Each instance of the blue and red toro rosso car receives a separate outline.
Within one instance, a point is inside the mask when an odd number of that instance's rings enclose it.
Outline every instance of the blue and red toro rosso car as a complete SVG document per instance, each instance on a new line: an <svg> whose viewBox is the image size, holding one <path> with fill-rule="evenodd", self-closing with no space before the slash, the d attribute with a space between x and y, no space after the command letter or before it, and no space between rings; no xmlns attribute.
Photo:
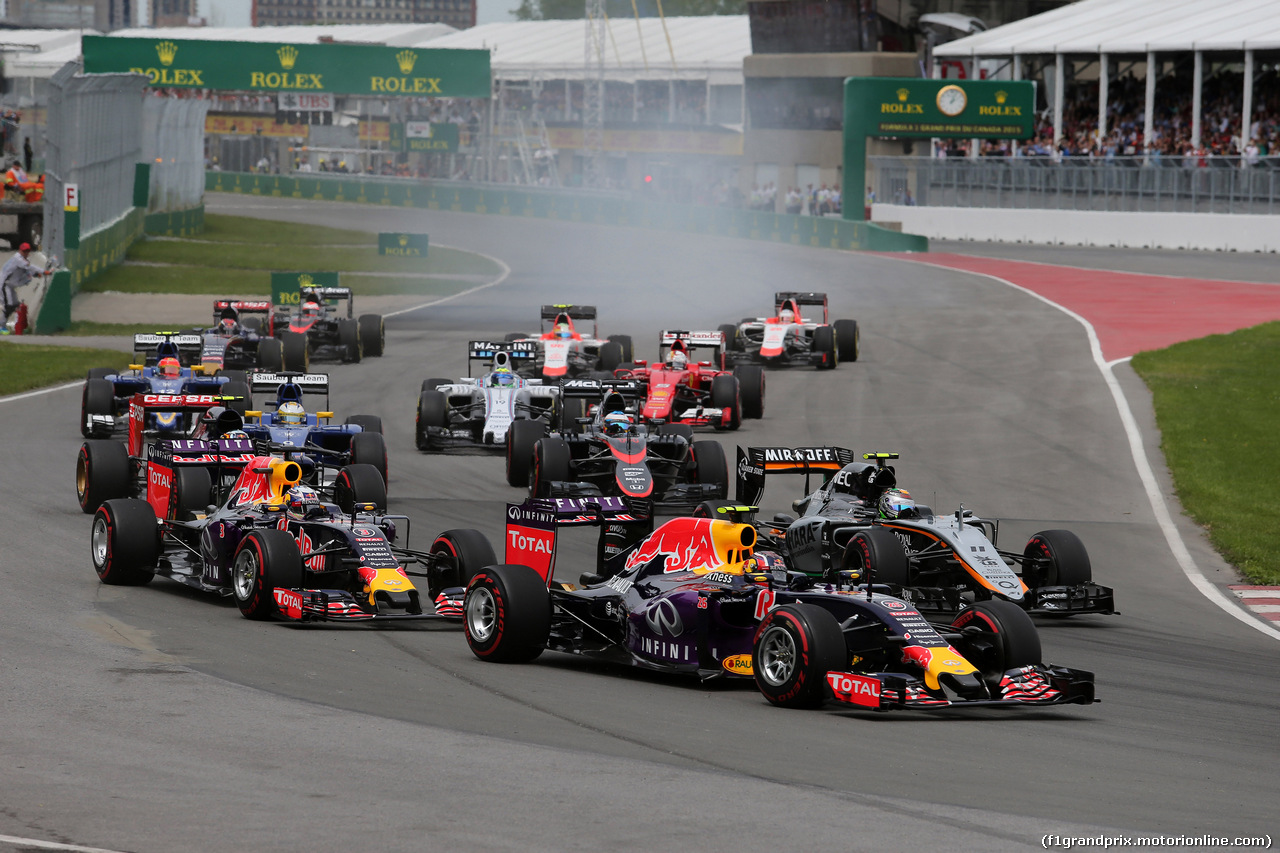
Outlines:
<svg viewBox="0 0 1280 853"><path fill-rule="evenodd" d="M158 574L198 590L232 596L245 618L357 622L458 617L464 585L476 570L495 561L485 536L474 530L446 530L426 552L408 548L409 519L384 513L385 493L380 475L369 465L344 466L331 489L318 490L300 483L303 471L297 463L255 453L253 442L244 438L164 440L151 447L146 465L146 498L116 498L105 501L94 513L90 553L97 575L106 584L142 585ZM424 590L414 584L414 577L426 578Z"/></svg>
<svg viewBox="0 0 1280 853"><path fill-rule="evenodd" d="M780 556L756 550L756 529L743 521L752 508L711 501L699 506L700 517L675 518L654 530L645 510L620 499L536 501L508 507L507 564L483 568L469 582L464 603L464 626L469 647L482 661L530 661L549 649L648 669L711 678L751 677L769 702L785 707L812 707L830 699L873 710L928 709L961 706L1025 706L1092 703L1094 690L1092 673L1043 663L1037 630L1023 610L1006 601L980 601L962 610L949 624L931 623L908 602L884 593L882 588L845 582L817 584L803 573L790 571ZM557 528L575 524L596 524L602 528L599 563L574 584L554 580Z"/></svg>

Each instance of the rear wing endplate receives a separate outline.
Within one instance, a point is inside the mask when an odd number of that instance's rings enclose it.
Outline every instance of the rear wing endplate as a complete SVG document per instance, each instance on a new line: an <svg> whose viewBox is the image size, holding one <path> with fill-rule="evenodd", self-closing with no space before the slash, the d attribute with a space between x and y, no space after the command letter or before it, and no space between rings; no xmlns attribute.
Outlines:
<svg viewBox="0 0 1280 853"><path fill-rule="evenodd" d="M564 498L548 499L531 499L522 504L508 504L505 541L505 562L526 565L538 572L549 585L554 575L558 529L562 527L594 525L600 527L603 537L607 523L651 523L653 510L651 501L636 501L614 496L577 499Z"/></svg>
<svg viewBox="0 0 1280 853"><path fill-rule="evenodd" d="M703 331L665 330L660 333L659 348L659 361L665 361L669 350L677 340L682 342L686 350L691 352L696 349L713 349L713 361L719 362L721 353L727 348L724 334L719 331Z"/></svg>
<svg viewBox="0 0 1280 853"><path fill-rule="evenodd" d="M144 363L154 360L158 346L165 342L171 343L178 348L179 358L185 365L198 358L202 350L203 340L199 334L182 334L170 332L159 332L152 334L134 334L133 346L135 355L142 355Z"/></svg>
<svg viewBox="0 0 1280 853"><path fill-rule="evenodd" d="M822 475L824 482L850 463L856 461L857 455L850 449L833 446L815 446L788 448L780 447L753 447L743 448L739 445L737 452L735 500L742 504L758 505L763 494L767 475L788 473L806 475L805 490L809 491L809 476L816 473Z"/></svg>
<svg viewBox="0 0 1280 853"><path fill-rule="evenodd" d="M558 315L566 315L575 323L580 320L592 322L592 338L598 338L597 315L597 306L565 304L542 305L540 310L541 330L545 333L548 329L548 324L553 323Z"/></svg>

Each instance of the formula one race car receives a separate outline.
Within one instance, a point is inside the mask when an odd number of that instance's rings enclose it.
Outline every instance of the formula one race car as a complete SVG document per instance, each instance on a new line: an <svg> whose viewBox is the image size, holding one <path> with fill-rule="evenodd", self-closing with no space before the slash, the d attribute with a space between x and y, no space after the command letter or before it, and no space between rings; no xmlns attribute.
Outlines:
<svg viewBox="0 0 1280 853"><path fill-rule="evenodd" d="M301 483L302 469L296 462L255 454L251 440L222 438L217 440L160 442L148 461L146 499L124 498L105 501L94 513L90 555L102 583L139 586L159 574L201 591L233 595L242 614L251 619L358 622L458 617L464 585L477 570L496 561L490 544L477 530L452 530L441 534L427 552L408 548L409 519L380 512L377 502L386 499L380 475L370 466L357 464L342 468L332 488L323 494ZM425 591L416 587L410 576L427 578ZM406 545L395 544L402 531ZM436 604L433 613L423 595Z"/></svg>
<svg viewBox="0 0 1280 853"><path fill-rule="evenodd" d="M197 334L203 339L198 361L207 375L227 369L246 371L258 368L263 357L271 362L262 366L268 369L280 370L281 343L265 334L265 327L269 322L271 305L269 301L218 300L214 302L213 326L202 330L192 330L190 334Z"/></svg>
<svg viewBox="0 0 1280 853"><path fill-rule="evenodd" d="M787 557L790 567L816 579L833 579L842 571L862 580L887 585L923 611L954 614L975 601L1006 600L1034 614L1115 613L1113 589L1093 583L1091 564L1085 545L1070 530L1052 529L1032 534L1021 553L997 549L999 522L978 517L962 507L952 514L936 515L931 507L915 503L905 491L897 488L896 470L887 464L898 453L867 453L860 462L849 449L833 447L765 448L738 448L736 497L744 504L759 503L767 475L787 473L824 476L820 487L792 504L801 517L779 514L759 528L763 538Z"/></svg>
<svg viewBox="0 0 1280 853"><path fill-rule="evenodd" d="M567 400L591 395L599 401L591 415L577 420L576 429L566 429L547 435L541 421L516 421L507 434L507 479L512 486L528 485L530 497L587 497L614 495L652 499L662 509L689 508L702 501L727 496L728 468L723 449L717 441L690 441L687 427L666 424L651 429L637 420L627 398L639 395L639 385L629 381L581 379L564 382L561 390Z"/></svg>
<svg viewBox="0 0 1280 853"><path fill-rule="evenodd" d="M274 411L249 410L245 412L244 432L253 440L260 451L281 455L302 465L304 482L309 485L327 485L338 468L352 464L370 464L387 481L388 468L387 451L380 418L372 415L349 415L343 424L322 423L333 419L334 415L329 409L329 380L327 374L267 373L252 373L249 379L255 392L273 392L275 398L267 403ZM325 395L325 411L307 412L304 403L304 395Z"/></svg>
<svg viewBox="0 0 1280 853"><path fill-rule="evenodd" d="M860 336L857 322L853 320L839 320L829 323L827 297L825 293L777 292L775 296L775 315L770 317L746 318L737 325L726 324L719 327L729 343L729 355L735 362L753 362L773 366L812 365L820 369L834 369L839 361L857 361ZM807 319L801 315L801 306L822 307L821 321Z"/></svg>
<svg viewBox="0 0 1280 853"><path fill-rule="evenodd" d="M135 362L122 372L109 368L90 368L82 394L81 431L85 437L107 437L123 427L129 401L138 393L160 395L216 395L230 397L226 405L241 411L253 405L246 375L240 371L215 369L208 372L200 362L203 341L200 334L155 333L134 335ZM155 411L146 429L155 431L183 433L189 431L192 425L180 419L177 411Z"/></svg>
<svg viewBox="0 0 1280 853"><path fill-rule="evenodd" d="M828 698L871 710L1082 704L1094 702L1093 674L1043 663L1038 632L1025 612L1005 600L982 601L967 606L949 623L929 623L911 603L887 594L884 587L856 587L845 577L835 584L817 583L805 574L788 570L780 556L757 551L756 530L737 516L754 509L716 502L699 506L700 517L673 519L647 533L643 513L620 498L591 501L534 501L508 507L506 564L484 567L469 581L464 602L464 627L469 648L482 661L526 662L549 649L652 670L710 678L752 677L767 701L783 707L814 707ZM554 580L557 528L577 523L602 527L598 565L571 584ZM629 529L631 542L610 555L604 544L614 528Z"/></svg>
<svg viewBox="0 0 1280 853"><path fill-rule="evenodd" d="M660 335L658 360L651 365L643 360L623 364L615 373L619 378L630 379L642 384L645 395L641 416L649 424L665 423L684 424L690 427L711 426L718 430L733 430L740 426L743 419L763 417L765 381L762 367L758 365L742 365L728 372L725 361L726 342L722 331L663 331ZM711 360L693 361L691 356L696 349L711 350Z"/></svg>
<svg viewBox="0 0 1280 853"><path fill-rule="evenodd" d="M424 381L420 391L414 437L419 450L430 451L461 447L486 447L505 448L509 427L518 420L533 419L547 426L558 413L561 396L559 385L543 385L542 380L526 378L518 374L521 362L532 360L537 355L537 346L531 341L499 342L473 341L469 343L468 376L457 380L435 378ZM477 360L489 361L492 369L478 378L471 378L471 364Z"/></svg>
<svg viewBox="0 0 1280 853"><path fill-rule="evenodd" d="M277 305L271 317L270 333L281 341L282 368L292 372L307 372L311 358L358 362L365 356L382 356L385 344L385 329L382 315L365 313L356 320L353 313L353 295L348 287L301 287L298 306ZM346 302L345 317L339 306Z"/></svg>
<svg viewBox="0 0 1280 853"><path fill-rule="evenodd" d="M598 338L597 310L595 306L558 304L541 306L541 332L536 335L517 332L506 335L506 341L533 342L537 354L530 362L520 364L521 375L554 379L587 375L597 371L611 372L624 363L632 360L633 350L630 335L612 335L604 340ZM588 337L575 327L575 321L590 321L592 333Z"/></svg>

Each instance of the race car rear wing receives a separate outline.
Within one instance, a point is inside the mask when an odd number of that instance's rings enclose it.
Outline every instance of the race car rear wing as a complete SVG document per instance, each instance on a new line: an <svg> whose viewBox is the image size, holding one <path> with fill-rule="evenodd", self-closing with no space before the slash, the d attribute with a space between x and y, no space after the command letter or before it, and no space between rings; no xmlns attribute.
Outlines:
<svg viewBox="0 0 1280 853"><path fill-rule="evenodd" d="M805 492L810 491L809 476L816 473L822 475L824 483L849 463L856 461L857 455L847 448L831 446L816 446L791 448L775 447L749 447L745 449L739 446L737 452L735 501L743 504L758 505L763 494L767 475L789 473L806 475Z"/></svg>
<svg viewBox="0 0 1280 853"><path fill-rule="evenodd" d="M297 305L274 305L276 311L292 313L297 310L305 301L319 301L331 306L346 300L347 306L347 318L353 317L353 297L351 289L346 287L308 285L299 288L299 297ZM308 294L317 298L313 300L307 299Z"/></svg>
<svg viewBox="0 0 1280 853"><path fill-rule="evenodd" d="M129 403L127 448L130 456L140 457L143 450L143 439L148 414L161 412L202 413L213 407L225 405L237 398L219 395L180 395L141 393L134 394Z"/></svg>
<svg viewBox="0 0 1280 853"><path fill-rule="evenodd" d="M233 310L240 316L247 314L255 314L270 315L272 308L272 302L264 300L224 300L215 301L213 311L213 318L216 325L222 318L223 312L229 309Z"/></svg>
<svg viewBox="0 0 1280 853"><path fill-rule="evenodd" d="M158 361L160 346L165 343L171 344L176 348L178 361L185 366L198 362L203 343L202 337L197 334L182 334L174 332L158 332L153 334L135 334L133 345L135 358L139 363L153 365Z"/></svg>
<svg viewBox="0 0 1280 853"><path fill-rule="evenodd" d="M659 362L665 362L669 351L674 343L678 340L682 342L687 352L691 353L697 349L713 349L712 361L718 369L724 369L722 355L727 347L724 334L719 331L699 331L665 330L660 333L659 348Z"/></svg>
<svg viewBox="0 0 1280 853"><path fill-rule="evenodd" d="M599 560L600 566L612 553L649 535L653 529L653 507L651 501L609 496L578 499L565 498L531 499L522 504L508 504L505 538L505 562L526 565L538 572L550 586L553 581L557 548L557 534L559 527L596 526L600 527Z"/></svg>
<svg viewBox="0 0 1280 853"><path fill-rule="evenodd" d="M505 353L513 370L518 370L522 363L536 359L539 353L539 342L532 340L519 340L506 342L482 341L471 341L468 345L468 376L471 375L473 361L482 361L492 364L499 353Z"/></svg>
<svg viewBox="0 0 1280 853"><path fill-rule="evenodd" d="M566 315L575 323L580 320L589 320L592 324L592 338L598 338L597 310L596 306L564 304L541 305L540 317L541 325L541 331L545 333L559 315Z"/></svg>
<svg viewBox="0 0 1280 853"><path fill-rule="evenodd" d="M325 395L325 408L328 409L329 381L327 374L319 373L275 372L254 372L249 375L250 388L252 392L269 391L277 393L276 404L290 400L300 402L303 395ZM296 390L280 396L281 386L293 386Z"/></svg>
<svg viewBox="0 0 1280 853"><path fill-rule="evenodd" d="M618 392L629 402L634 402L643 399L645 393L642 385L638 381L621 379L615 380L607 380L584 378L562 381L561 386L563 397L572 397L596 399L601 398L606 390L612 390Z"/></svg>
<svg viewBox="0 0 1280 853"><path fill-rule="evenodd" d="M775 303L775 313L781 312L784 302L789 300L799 307L810 306L821 306L823 313L822 324L828 324L828 305L827 294L814 292L777 292L774 297ZM807 312L801 311L801 317L808 320Z"/></svg>

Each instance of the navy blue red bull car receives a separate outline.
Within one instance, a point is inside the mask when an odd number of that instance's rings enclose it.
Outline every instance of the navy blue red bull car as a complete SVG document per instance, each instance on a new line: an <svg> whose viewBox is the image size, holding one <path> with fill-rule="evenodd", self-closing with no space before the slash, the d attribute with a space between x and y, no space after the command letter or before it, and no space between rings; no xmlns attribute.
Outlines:
<svg viewBox="0 0 1280 853"><path fill-rule="evenodd" d="M1043 663L1039 635L1027 614L1009 601L982 601L965 608L948 623L931 623L911 604L874 586L854 586L848 577L820 584L805 574L789 570L782 556L757 549L756 528L743 520L755 509L717 501L700 505L694 517L673 518L655 529L644 506L619 498L546 500L507 506L506 564L486 567L470 580L464 602L464 633L474 655L484 661L527 662L549 650L702 679L752 678L768 702L785 707L813 707L830 700L876 711L980 706L1018 707L1092 703L1095 697L1092 673ZM601 527L597 565L571 583L556 577L557 531L579 523Z"/></svg>

